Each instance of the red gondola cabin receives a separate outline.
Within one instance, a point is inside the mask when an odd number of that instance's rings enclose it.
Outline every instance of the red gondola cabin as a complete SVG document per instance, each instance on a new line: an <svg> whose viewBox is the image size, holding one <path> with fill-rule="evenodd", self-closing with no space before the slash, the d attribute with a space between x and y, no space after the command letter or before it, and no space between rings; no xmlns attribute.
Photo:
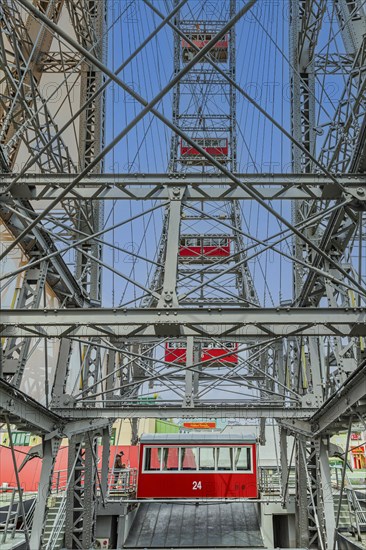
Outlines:
<svg viewBox="0 0 366 550"><path fill-rule="evenodd" d="M203 344L201 356L201 361L207 361L207 367L213 367L226 365L228 366L238 365L238 343L228 342L220 346L214 343L207 343ZM165 343L165 361L169 363L176 363L184 365L186 364L186 342L171 342L173 341ZM227 355L233 349L233 354Z"/></svg>
<svg viewBox="0 0 366 550"><path fill-rule="evenodd" d="M210 155L221 162L225 162L228 157L228 138L206 137L192 137L192 139ZM209 164L209 161L195 148L182 139L181 142L181 155L180 160L188 164L204 165Z"/></svg>
<svg viewBox="0 0 366 550"><path fill-rule="evenodd" d="M211 59L218 62L225 63L228 61L228 52L229 36L225 35L222 39L217 42L211 49L209 53ZM197 32L187 35L187 36L194 44L197 48L201 49L206 46L209 41L214 37L215 33L206 32L202 31L203 32ZM197 53L194 49L184 38L182 41L182 58L184 63L189 63ZM205 63L204 57L200 62Z"/></svg>
<svg viewBox="0 0 366 550"><path fill-rule="evenodd" d="M187 259L191 263L205 263L206 261L211 262L216 259L230 256L230 241L227 235L208 235L204 236L200 235L183 235L180 240L179 256L183 259Z"/></svg>
<svg viewBox="0 0 366 550"><path fill-rule="evenodd" d="M137 497L142 499L233 498L258 498L257 461L257 444L254 436L223 434L216 434L190 433L188 434L162 434L142 435L140 443Z"/></svg>

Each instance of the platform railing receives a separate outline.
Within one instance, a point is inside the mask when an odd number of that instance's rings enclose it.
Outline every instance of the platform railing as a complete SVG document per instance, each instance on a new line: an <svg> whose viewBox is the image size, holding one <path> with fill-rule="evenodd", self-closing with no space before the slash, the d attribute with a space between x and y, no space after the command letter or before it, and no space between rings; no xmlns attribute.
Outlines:
<svg viewBox="0 0 366 550"><path fill-rule="evenodd" d="M52 479L51 489L51 493L56 494L62 492L66 489L67 483L67 469L63 469L54 471Z"/></svg>
<svg viewBox="0 0 366 550"><path fill-rule="evenodd" d="M108 479L108 495L111 497L118 497L129 496L133 495L136 491L137 487L137 468L127 468L115 469L116 468L109 470Z"/></svg>
<svg viewBox="0 0 366 550"><path fill-rule="evenodd" d="M259 487L261 495L282 495L285 488L282 487L281 468L277 468L276 466L259 466ZM295 489L295 468L290 468L288 483L288 489L289 493L293 493Z"/></svg>
<svg viewBox="0 0 366 550"><path fill-rule="evenodd" d="M350 472L346 471L345 476L343 497L345 502L347 502L350 520L349 528L358 538L361 542L361 532L366 531L366 508L362 506L361 501L366 501L366 486L364 483L365 479L365 475L363 471L361 472L354 471ZM331 477L332 487L335 495L339 494L341 489L342 472L343 466L341 465L333 465L331 468ZM365 490L365 498L360 498L360 493Z"/></svg>
<svg viewBox="0 0 366 550"><path fill-rule="evenodd" d="M362 541L361 532L366 531L366 509L363 509L360 502L355 489L351 485L345 486L345 491L349 508L352 529L358 537L358 541Z"/></svg>
<svg viewBox="0 0 366 550"><path fill-rule="evenodd" d="M8 508L5 520L6 521L0 524L0 530L2 535L0 541L3 545L7 541L8 537L14 539L20 515L21 514L19 492L18 488L11 488L11 492L10 499L8 502ZM20 490L23 496L23 489ZM15 497L18 495L18 498Z"/></svg>
<svg viewBox="0 0 366 550"><path fill-rule="evenodd" d="M137 468L122 468L118 469L114 468L110 468L108 472L108 495L115 496L131 495L136 492L137 484ZM55 471L52 478L51 491L52 494L57 494L62 493L66 490L67 484L67 469L63 470L59 470ZM98 468L98 480L101 481L101 470Z"/></svg>

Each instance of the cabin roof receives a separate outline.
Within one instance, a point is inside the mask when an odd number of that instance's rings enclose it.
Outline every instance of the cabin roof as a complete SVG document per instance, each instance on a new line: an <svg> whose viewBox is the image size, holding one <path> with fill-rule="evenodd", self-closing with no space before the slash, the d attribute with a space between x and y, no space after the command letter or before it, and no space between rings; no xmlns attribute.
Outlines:
<svg viewBox="0 0 366 550"><path fill-rule="evenodd" d="M199 432L197 433L151 434L143 434L140 439L141 443L145 444L149 443L154 444L177 444L188 443L186 444L199 443L228 444L244 444L248 443L252 444L257 442L255 434L233 434L211 433L205 433Z"/></svg>

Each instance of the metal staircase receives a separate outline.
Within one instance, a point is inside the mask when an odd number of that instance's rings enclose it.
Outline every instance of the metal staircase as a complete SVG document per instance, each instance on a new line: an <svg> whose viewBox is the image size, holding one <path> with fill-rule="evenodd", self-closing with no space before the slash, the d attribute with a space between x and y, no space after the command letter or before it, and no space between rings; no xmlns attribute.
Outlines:
<svg viewBox="0 0 366 550"><path fill-rule="evenodd" d="M65 500L65 494L63 495L53 495L49 498L47 515L42 538L42 550L60 550L63 546L65 531L65 512L64 508Z"/></svg>

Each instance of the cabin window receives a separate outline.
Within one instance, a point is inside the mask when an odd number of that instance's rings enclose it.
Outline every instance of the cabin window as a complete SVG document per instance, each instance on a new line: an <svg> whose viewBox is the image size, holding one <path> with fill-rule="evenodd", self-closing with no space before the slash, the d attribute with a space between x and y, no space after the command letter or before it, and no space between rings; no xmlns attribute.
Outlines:
<svg viewBox="0 0 366 550"><path fill-rule="evenodd" d="M156 471L160 470L160 452L159 454L160 449L156 448L145 448L145 459L144 470L149 471Z"/></svg>
<svg viewBox="0 0 366 550"><path fill-rule="evenodd" d="M238 448L234 449L234 458L235 470L240 471L246 470L250 470L251 468L250 452L250 448L246 447L247 448L243 447L242 448Z"/></svg>
<svg viewBox="0 0 366 550"><path fill-rule="evenodd" d="M205 470L203 471L211 470L215 470L215 448L211 447L203 447L199 449L199 470Z"/></svg>
<svg viewBox="0 0 366 550"><path fill-rule="evenodd" d="M231 349L235 349L236 348L236 344L232 342L227 342L223 344L223 348Z"/></svg>
<svg viewBox="0 0 366 550"><path fill-rule="evenodd" d="M176 349L185 349L186 347L186 343L184 342L168 342L167 345L168 348L173 350Z"/></svg>
<svg viewBox="0 0 366 550"><path fill-rule="evenodd" d="M179 464L179 447L171 447L169 448L164 448L161 450L162 454L162 471L177 471Z"/></svg>
<svg viewBox="0 0 366 550"><path fill-rule="evenodd" d="M233 470L232 449L228 447L220 447L222 448L218 448L217 453L218 457L217 458L217 469L220 470Z"/></svg>
<svg viewBox="0 0 366 550"><path fill-rule="evenodd" d="M170 446L172 447L144 447L143 470L147 472L161 472L198 471L247 472L252 471L252 447L248 446L242 447L218 447L214 446L190 447Z"/></svg>
<svg viewBox="0 0 366 550"><path fill-rule="evenodd" d="M198 470L199 452L198 448L189 447L187 448L182 448L181 451L181 470Z"/></svg>

